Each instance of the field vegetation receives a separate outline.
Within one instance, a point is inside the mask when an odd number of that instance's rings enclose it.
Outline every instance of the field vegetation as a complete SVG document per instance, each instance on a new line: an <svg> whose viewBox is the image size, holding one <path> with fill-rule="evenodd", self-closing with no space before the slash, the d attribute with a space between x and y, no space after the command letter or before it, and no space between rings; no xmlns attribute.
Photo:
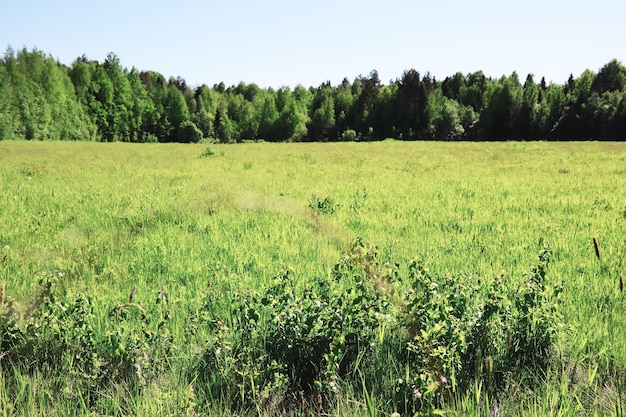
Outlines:
<svg viewBox="0 0 626 417"><path fill-rule="evenodd" d="M186 144L144 144L1 141L0 148L0 411L3 416L134 415L437 415L623 415L626 404L626 295L623 290L626 250L626 146L622 143L439 143L431 142Z"/></svg>
<svg viewBox="0 0 626 417"><path fill-rule="evenodd" d="M282 142L335 141L373 141L391 138L402 140L492 141L517 140L623 140L626 129L626 67L615 58L596 71L588 70L561 83L547 83L540 75L512 73L498 78L487 77L481 70L465 74L459 72L441 79L411 68L386 84L375 70L333 86L329 81L317 86L283 86L277 89L260 87L253 83L227 86L223 84L189 86L183 77L165 79L159 72L125 68L113 52L102 62L88 59L84 54L67 67L40 51L23 49L16 51L8 48L0 62L0 139L55 140L90 140L108 142L188 142L211 141L225 143L259 140Z"/></svg>

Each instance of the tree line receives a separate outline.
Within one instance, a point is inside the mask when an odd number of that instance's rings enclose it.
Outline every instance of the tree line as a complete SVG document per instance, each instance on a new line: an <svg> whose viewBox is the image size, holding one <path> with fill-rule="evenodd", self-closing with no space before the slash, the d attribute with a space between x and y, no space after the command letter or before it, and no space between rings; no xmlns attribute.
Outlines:
<svg viewBox="0 0 626 417"><path fill-rule="evenodd" d="M563 84L546 83L544 77L537 82L530 73L522 83L517 73L495 79L485 76L482 70L467 74L457 73L440 81L429 73L421 74L413 69L405 71L399 78L384 85L375 70L351 81L346 78L337 86L327 82L317 87L286 87L264 89L253 83L228 86L223 83L190 87L182 77L165 79L159 72L124 68L115 53L110 53L101 64L82 55L68 67L40 51L23 49L16 52L9 48L0 62L0 139L121 141L128 142L196 142L207 140L227 143L248 140L284 141L350 141L392 138L407 140L624 140L626 136L626 68L617 60L610 61L597 72L586 70L577 79L572 76Z"/></svg>

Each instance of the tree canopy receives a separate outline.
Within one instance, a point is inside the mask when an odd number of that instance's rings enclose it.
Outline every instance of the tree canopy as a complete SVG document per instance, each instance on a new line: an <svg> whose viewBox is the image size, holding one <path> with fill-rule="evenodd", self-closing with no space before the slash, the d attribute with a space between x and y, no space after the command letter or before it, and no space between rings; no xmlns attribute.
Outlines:
<svg viewBox="0 0 626 417"><path fill-rule="evenodd" d="M547 84L543 78L537 82L532 74L528 74L522 83L517 73L496 79L488 78L480 71L464 74L458 72L440 81L428 73L423 75L414 69L407 70L395 81L383 85L376 70L350 81L346 78L336 87L327 82L317 87L282 87L276 90L243 83L228 87L222 83L192 87L181 77L167 79L158 72L124 68L115 53L110 53L102 63L80 56L69 67L38 50L13 50L9 48L0 62L0 139L121 141L128 142L197 142L203 140L234 142L246 140L300 141L377 140L388 138L407 140L623 140L626 136L626 67L614 59L595 72L588 70L575 79L572 74L565 84Z"/></svg>

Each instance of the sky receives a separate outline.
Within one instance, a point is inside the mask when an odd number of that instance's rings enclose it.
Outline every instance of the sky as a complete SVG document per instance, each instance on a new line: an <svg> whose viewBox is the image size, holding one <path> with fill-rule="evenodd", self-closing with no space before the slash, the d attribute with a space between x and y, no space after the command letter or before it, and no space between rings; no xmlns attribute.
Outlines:
<svg viewBox="0 0 626 417"><path fill-rule="evenodd" d="M567 1L563 0L535 0L517 1L495 0L384 0L321 0L314 1L190 0L165 1L159 0L21 0L6 2L0 9L0 47L37 49L68 65L81 55L103 62L109 52L115 52L124 67L158 71L167 78L181 76L190 86L224 84L255 83L264 88L301 85L316 87L329 80L333 86L377 69L381 81L386 84L401 77L405 70L414 69L423 74L430 72L438 81L457 72L465 74L481 70L488 76L496 78L516 72L522 82L530 72L538 82L544 76L547 82L563 84L572 73L577 78L586 68L596 72L613 58L626 64L626 0Z"/></svg>

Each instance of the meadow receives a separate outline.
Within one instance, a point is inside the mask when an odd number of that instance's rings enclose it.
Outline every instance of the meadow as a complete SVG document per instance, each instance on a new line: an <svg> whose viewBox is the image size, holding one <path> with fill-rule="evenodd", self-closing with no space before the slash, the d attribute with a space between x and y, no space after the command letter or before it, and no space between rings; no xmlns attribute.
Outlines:
<svg viewBox="0 0 626 417"><path fill-rule="evenodd" d="M0 142L0 409L5 416L72 415L430 415L442 412L455 415L622 415L626 403L626 295L623 291L626 247L626 144L609 142L561 143L532 142L462 143L384 141L368 143L139 144Z"/></svg>

